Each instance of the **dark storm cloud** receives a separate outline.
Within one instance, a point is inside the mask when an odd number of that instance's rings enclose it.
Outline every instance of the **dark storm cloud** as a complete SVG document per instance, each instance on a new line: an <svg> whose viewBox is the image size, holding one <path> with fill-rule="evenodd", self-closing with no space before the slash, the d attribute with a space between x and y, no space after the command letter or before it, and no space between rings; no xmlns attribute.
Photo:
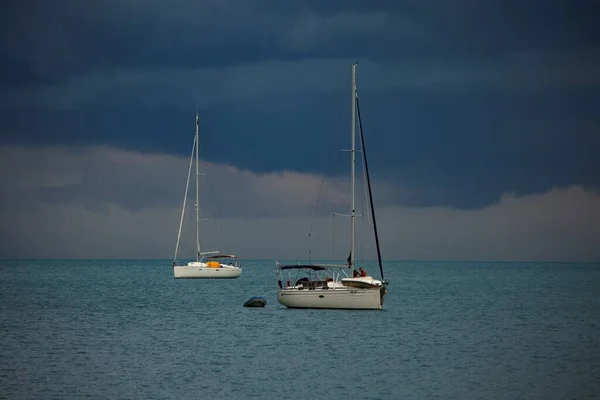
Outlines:
<svg viewBox="0 0 600 400"><path fill-rule="evenodd" d="M437 1L328 2L230 1L86 1L5 1L1 17L0 128L3 144L106 144L137 150L186 154L193 105L200 105L204 145L209 149L226 149L226 156L235 166L257 172L289 170L332 175L346 172L347 161L335 152L346 146L349 126L349 63L360 58L359 87L368 147L375 178L409 190L411 196L398 196L398 202L414 205L448 205L461 208L477 208L497 201L504 192L531 193L574 184L599 187L598 126L600 56L595 6L591 2ZM224 152L212 150L205 155L209 161L219 161Z"/></svg>
<svg viewBox="0 0 600 400"><path fill-rule="evenodd" d="M104 68L169 67L190 68L233 65L273 58L326 57L354 57L373 58L378 60L451 57L457 54L494 54L535 48L548 49L597 44L598 30L594 17L598 8L591 2L550 3L539 1L524 2L510 1L457 2L433 1L378 2L374 4L352 1L317 2L229 1L181 1L170 3L155 1L87 1L63 0L51 2L41 0L5 1L2 16L1 43L4 69L3 82L14 83L29 81L35 83L65 80L73 75Z"/></svg>
<svg viewBox="0 0 600 400"><path fill-rule="evenodd" d="M263 2L241 1L182 1L170 4L154 1L96 1L84 2L64 0L57 2L35 1L9 1L2 18L2 47L5 64L4 70L17 79L4 78L7 83L30 82L35 84L67 80L72 76L99 69L128 68L196 68L234 65L274 58L278 59L297 58L321 48L310 56L335 56L354 48L347 38L358 38L355 29L368 29L368 36L386 37L390 33L391 15L381 11L361 13L341 7L332 15L321 15L328 10L288 7L276 6L272 8Z"/></svg>

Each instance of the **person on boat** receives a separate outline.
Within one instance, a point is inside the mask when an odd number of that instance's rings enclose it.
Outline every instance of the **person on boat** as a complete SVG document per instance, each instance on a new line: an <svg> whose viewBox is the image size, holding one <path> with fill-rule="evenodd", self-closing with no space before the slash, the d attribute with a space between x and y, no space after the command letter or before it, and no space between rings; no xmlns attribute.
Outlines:
<svg viewBox="0 0 600 400"><path fill-rule="evenodd" d="M366 277L367 275L366 271L361 267L359 268L360 276L362 277Z"/></svg>
<svg viewBox="0 0 600 400"><path fill-rule="evenodd" d="M360 272L357 270L353 270L353 277L356 278L354 277L358 277L360 276Z"/></svg>

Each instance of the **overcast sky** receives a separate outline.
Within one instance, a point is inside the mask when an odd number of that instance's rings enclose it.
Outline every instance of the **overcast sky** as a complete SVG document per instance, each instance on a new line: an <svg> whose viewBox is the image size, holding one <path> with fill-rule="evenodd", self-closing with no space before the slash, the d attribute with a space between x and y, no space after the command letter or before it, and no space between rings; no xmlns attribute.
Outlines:
<svg viewBox="0 0 600 400"><path fill-rule="evenodd" d="M600 261L600 48L599 7L588 1L445 1L441 0L289 2L271 0L157 1L10 0L3 2L0 22L0 257L102 257L169 258L173 255L194 131L194 111L200 114L202 168L209 174L201 179L203 214L214 219L205 225L203 247L216 247L244 258L304 259L309 248L325 258L346 256L348 244L346 220L333 230L332 212L349 212L349 154L338 151L350 146L350 65L358 60L357 80L384 259L466 260Z"/></svg>

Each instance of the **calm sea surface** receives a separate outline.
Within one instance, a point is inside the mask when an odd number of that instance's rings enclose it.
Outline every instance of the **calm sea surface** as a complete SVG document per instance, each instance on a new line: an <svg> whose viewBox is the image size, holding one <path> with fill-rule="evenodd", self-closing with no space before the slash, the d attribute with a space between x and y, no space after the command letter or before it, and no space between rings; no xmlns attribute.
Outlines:
<svg viewBox="0 0 600 400"><path fill-rule="evenodd" d="M383 311L289 310L277 305L274 261L245 261L243 275L235 280L173 280L169 261L151 260L4 260L0 262L0 398L13 399L91 398L106 399L399 399L495 399L573 399L600 398L600 264L571 264L423 262L387 262L384 269L391 281ZM242 303L253 295L265 296L268 306L259 309L243 308Z"/></svg>

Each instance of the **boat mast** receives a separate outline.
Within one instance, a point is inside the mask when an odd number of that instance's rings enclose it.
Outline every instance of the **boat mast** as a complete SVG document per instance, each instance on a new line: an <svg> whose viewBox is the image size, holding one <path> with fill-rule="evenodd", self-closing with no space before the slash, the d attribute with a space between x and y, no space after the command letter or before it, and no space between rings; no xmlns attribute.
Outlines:
<svg viewBox="0 0 600 400"><path fill-rule="evenodd" d="M351 240L350 259L351 277L353 275L355 260L355 133L356 111L356 85L355 76L357 63L352 63L352 96L351 100L352 108L351 137L351 190L352 194L351 207Z"/></svg>
<svg viewBox="0 0 600 400"><path fill-rule="evenodd" d="M195 121L196 123L195 131L196 157L196 211L196 261L200 261L200 252L199 229L199 150L199 121L198 112L196 111Z"/></svg>

